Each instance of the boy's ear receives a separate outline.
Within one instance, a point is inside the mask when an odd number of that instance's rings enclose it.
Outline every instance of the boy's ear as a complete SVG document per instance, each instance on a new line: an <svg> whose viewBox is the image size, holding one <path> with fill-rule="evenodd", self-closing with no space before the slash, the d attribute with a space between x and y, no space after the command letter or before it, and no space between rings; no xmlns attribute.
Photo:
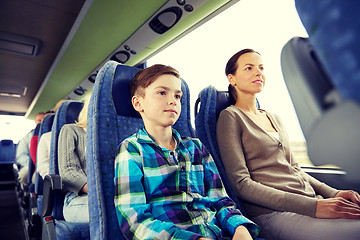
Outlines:
<svg viewBox="0 0 360 240"><path fill-rule="evenodd" d="M135 110L139 112L143 112L142 106L141 105L141 101L139 96L133 96L132 99L132 104Z"/></svg>

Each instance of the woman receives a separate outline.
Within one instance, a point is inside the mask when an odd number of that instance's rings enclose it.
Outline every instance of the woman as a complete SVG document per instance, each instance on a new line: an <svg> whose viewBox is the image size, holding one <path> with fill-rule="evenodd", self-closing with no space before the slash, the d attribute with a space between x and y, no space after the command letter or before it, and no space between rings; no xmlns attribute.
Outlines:
<svg viewBox="0 0 360 240"><path fill-rule="evenodd" d="M228 176L239 197L244 200L246 209L249 215L260 226L262 237L269 239L345 239L358 239L360 235L360 195L353 191L342 191L332 188L310 176L302 171L291 152L288 138L283 125L278 116L256 108L256 94L263 90L266 82L263 63L260 54L251 49L244 49L237 53L228 61L225 72L229 82L229 91L232 105L221 112L217 126L217 136L222 159Z"/></svg>
<svg viewBox="0 0 360 240"><path fill-rule="evenodd" d="M64 219L69 222L89 222L88 199L86 161L86 138L87 114L88 106L91 94L89 93L87 98L81 111L79 114L78 121L74 124L67 124L63 126L60 132L58 145L59 167L59 172L64 184L64 188L67 192L65 196L63 211Z"/></svg>

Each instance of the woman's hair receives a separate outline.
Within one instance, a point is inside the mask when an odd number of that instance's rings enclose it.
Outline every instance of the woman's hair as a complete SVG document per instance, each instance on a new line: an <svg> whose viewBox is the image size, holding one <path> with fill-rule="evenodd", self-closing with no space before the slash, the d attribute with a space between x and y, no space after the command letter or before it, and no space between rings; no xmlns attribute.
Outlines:
<svg viewBox="0 0 360 240"><path fill-rule="evenodd" d="M178 78L180 78L179 73L177 70L169 66L164 65L160 64L156 64L152 66L141 70L137 72L133 79L130 82L130 93L132 97L136 94L137 94L143 97L145 94L144 89L148 87L151 84L159 77L162 75L170 74Z"/></svg>
<svg viewBox="0 0 360 240"><path fill-rule="evenodd" d="M83 102L83 107L79 114L78 119L78 121L76 121L76 124L86 130L87 124L87 118L88 108L90 100L92 94L91 90L84 99Z"/></svg>
<svg viewBox="0 0 360 240"><path fill-rule="evenodd" d="M227 77L230 74L235 74L238 67L237 61L243 54L250 53L256 53L260 55L261 54L252 49L244 49L242 50L241 50L232 56L228 61L225 68L225 73ZM235 87L230 84L229 84L228 88L229 94L230 102L233 106L236 103L237 99L237 93Z"/></svg>

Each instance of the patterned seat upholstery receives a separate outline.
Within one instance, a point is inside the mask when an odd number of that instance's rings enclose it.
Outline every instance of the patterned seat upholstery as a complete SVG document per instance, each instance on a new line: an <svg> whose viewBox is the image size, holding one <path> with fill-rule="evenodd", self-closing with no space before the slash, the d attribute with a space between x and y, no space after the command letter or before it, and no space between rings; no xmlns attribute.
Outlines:
<svg viewBox="0 0 360 240"><path fill-rule="evenodd" d="M360 94L357 93L360 86L360 47L359 43L360 37L360 18L358 14L360 10L360 5L358 1L346 0L342 1L334 0L319 0L315 1L309 0L296 0L295 4L301 20L309 35L309 37L333 83L339 91L343 98L348 99L352 99L360 103Z"/></svg>
<svg viewBox="0 0 360 240"><path fill-rule="evenodd" d="M283 52L287 51L292 52L291 57L282 62L288 67L289 78L295 78L300 75L291 70L297 71L298 66L304 66L304 62L309 66L316 66L314 71L306 67L302 67L300 73L303 77L295 82L300 85L308 85L308 89L303 97L293 104L300 106L296 110L306 138L308 154L312 162L316 165L333 164L342 168L346 173L342 182L359 187L360 177L358 171L360 164L358 158L360 151L358 144L360 140L360 126L358 122L360 115L360 95L358 91L360 84L360 47L358 43L360 22L357 13L360 9L358 2L352 1L321 0L317 1L303 0L295 0L296 8L309 36L305 45L303 40L299 41L290 40L288 44L284 46ZM316 101L308 107L303 103L308 103L310 98ZM302 89L298 88L293 91L297 96ZM296 64L288 64L290 59L295 59ZM300 60L298 56L307 56L311 56ZM320 72L320 78L315 76ZM317 57L313 58L315 51ZM316 70L322 68L323 72ZM291 43L297 42L296 46ZM307 127L303 127L304 123Z"/></svg>
<svg viewBox="0 0 360 240"><path fill-rule="evenodd" d="M42 239L55 239L59 240L64 239L89 239L89 224L85 223L73 223L64 221L63 212L64 193L61 192L61 180L59 180L58 153L57 149L59 133L63 125L75 122L82 108L83 104L82 102L69 100L62 102L55 115L51 131L52 136L50 150L49 175L46 176L44 180L43 207L41 215L43 226ZM55 186L59 188L52 189Z"/></svg>
<svg viewBox="0 0 360 240"><path fill-rule="evenodd" d="M136 132L144 125L139 115L132 107L129 89L129 82L140 69L123 65L113 61L109 61L102 67L97 76L89 106L87 134L88 134L87 149L87 168L89 192L90 226L91 239L97 239L101 240L112 239L123 239L119 226L115 211L114 200L114 162L116 156L117 148L122 140ZM177 123L173 126L184 136L195 136L193 129L190 122L190 103L189 90L187 85L183 80L182 85L183 96L182 101L182 112Z"/></svg>
<svg viewBox="0 0 360 240"><path fill-rule="evenodd" d="M224 166L222 162L220 152L216 135L216 131L217 121L221 111L229 106L230 106L229 94L228 91L218 91L214 86L209 86L203 89L200 93L195 107L195 119L196 133L198 137L201 141L206 147L212 156L216 164L228 194L236 203L238 209L240 209L243 214L246 215L246 212L240 199L237 197L235 192L232 188L228 179L227 178Z"/></svg>

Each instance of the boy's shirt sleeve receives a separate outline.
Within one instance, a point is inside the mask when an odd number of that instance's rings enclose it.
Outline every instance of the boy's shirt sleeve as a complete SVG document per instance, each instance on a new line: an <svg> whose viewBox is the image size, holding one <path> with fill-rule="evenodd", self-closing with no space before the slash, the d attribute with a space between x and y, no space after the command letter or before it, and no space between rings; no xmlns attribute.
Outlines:
<svg viewBox="0 0 360 240"><path fill-rule="evenodd" d="M115 176L114 180L115 188L115 199L114 199L116 211L120 228L124 236L128 239L196 239L202 236L182 229L170 222L164 222L153 218L151 211L150 206L147 202L146 194L143 185L143 177L142 160L140 155L140 151L136 144L126 141L121 144L120 152L115 161Z"/></svg>
<svg viewBox="0 0 360 240"><path fill-rule="evenodd" d="M231 236L235 233L236 228L241 225L244 225L252 236L254 239L259 233L259 227L254 223L250 220L243 216L240 210L236 209L235 202L228 196L224 187L219 173L216 165L212 157L207 150L203 144L198 142L200 148L203 155L204 175L204 182L205 186L206 196L210 198L214 208L217 210L217 219L221 226L223 230L227 230Z"/></svg>

